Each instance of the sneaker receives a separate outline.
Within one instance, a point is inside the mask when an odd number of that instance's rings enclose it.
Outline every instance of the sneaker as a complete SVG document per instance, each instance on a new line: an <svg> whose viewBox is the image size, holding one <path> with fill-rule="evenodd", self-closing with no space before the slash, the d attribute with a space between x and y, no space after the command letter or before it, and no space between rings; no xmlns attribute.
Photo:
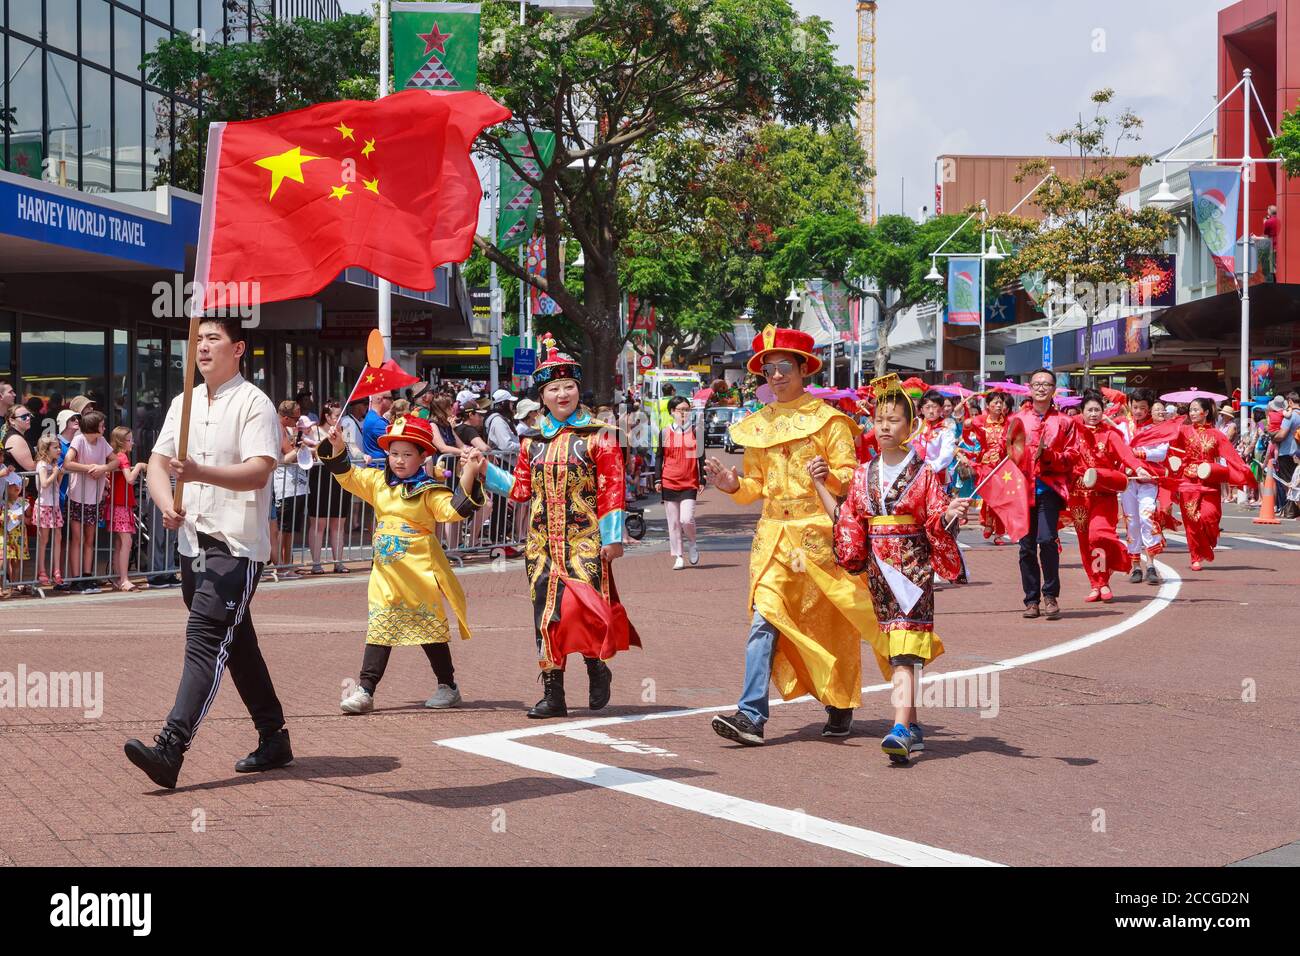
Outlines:
<svg viewBox="0 0 1300 956"><path fill-rule="evenodd" d="M83 593L92 594L101 593L104 589L103 582L96 580L89 580L84 582Z"/></svg>
<svg viewBox="0 0 1300 956"><path fill-rule="evenodd" d="M672 570L681 570L685 568L685 559L681 556L677 556L673 565Z"/></svg>
<svg viewBox="0 0 1300 956"><path fill-rule="evenodd" d="M1140 566L1135 566L1130 575L1130 583L1137 584L1141 584L1143 581L1143 573Z"/></svg>
<svg viewBox="0 0 1300 956"><path fill-rule="evenodd" d="M752 723L744 713L738 712L731 716L715 716L711 722L712 729L720 736L740 743L746 746L758 746L764 744L764 733L763 728Z"/></svg>
<svg viewBox="0 0 1300 956"><path fill-rule="evenodd" d="M689 563L693 566L699 564L699 552L695 542L689 542L688 549Z"/></svg>
<svg viewBox="0 0 1300 956"><path fill-rule="evenodd" d="M844 738L850 736L852 721L852 708L838 708L827 706L828 720L822 730L822 737Z"/></svg>
<svg viewBox="0 0 1300 956"><path fill-rule="evenodd" d="M449 685L440 683L435 692L424 704L425 708L436 709L445 709L457 706L462 703L462 698L457 685Z"/></svg>
<svg viewBox="0 0 1300 956"><path fill-rule="evenodd" d="M1145 580L1148 585L1160 585L1162 582L1154 566L1154 565L1148 567L1145 576Z"/></svg>
<svg viewBox="0 0 1300 956"><path fill-rule="evenodd" d="M340 703L340 708L343 713L350 714L365 714L373 711L373 697L362 685L357 685L349 696Z"/></svg>
<svg viewBox="0 0 1300 956"><path fill-rule="evenodd" d="M923 731L920 725L915 723L909 723L908 729L914 739L911 746L911 752L923 752L925 748L924 745L924 736Z"/></svg>
<svg viewBox="0 0 1300 956"><path fill-rule="evenodd" d="M287 766L294 761L287 729L281 729L270 734L260 735L257 749L235 764L236 773L261 772Z"/></svg>
<svg viewBox="0 0 1300 956"><path fill-rule="evenodd" d="M184 757L184 749L175 733L165 727L162 732L155 736L155 745L151 747L144 744L139 739L129 739L124 747L125 754L132 764L144 771L153 782L164 789L174 789Z"/></svg>
<svg viewBox="0 0 1300 956"><path fill-rule="evenodd" d="M881 743L882 751L887 754L892 763L907 764L914 740L908 728L900 723L896 723L888 734L883 738Z"/></svg>

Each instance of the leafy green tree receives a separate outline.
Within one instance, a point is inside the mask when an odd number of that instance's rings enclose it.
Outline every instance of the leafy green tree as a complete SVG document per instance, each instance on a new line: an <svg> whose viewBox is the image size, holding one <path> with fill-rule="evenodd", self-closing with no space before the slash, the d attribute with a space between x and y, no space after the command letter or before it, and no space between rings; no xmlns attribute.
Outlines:
<svg viewBox="0 0 1300 956"><path fill-rule="evenodd" d="M773 257L772 271L783 286L805 279L822 278L846 284L852 296L876 302L880 320L875 372L878 377L886 373L891 352L889 340L903 312L919 303L944 300L944 286L924 279L931 263L929 256L962 222L964 214L938 216L919 224L906 215L884 215L874 224L867 224L855 210L844 210L838 213L809 215L781 234L779 247ZM972 224L950 244L946 251L959 251L980 246Z"/></svg>
<svg viewBox="0 0 1300 956"><path fill-rule="evenodd" d="M1113 99L1113 90L1103 88L1092 95L1095 111L1090 119L1079 118L1075 124L1048 138L1084 160L1079 178L1052 175L1037 189L1031 202L1045 215L1041 222L1007 215L995 217L990 224L1008 233L1016 246L1014 254L1001 263L1000 274L1012 276L1041 271L1045 281L1076 290L1075 300L1085 313L1084 379L1091 379L1091 329L1097 316L1120 299L1120 292L1129 285L1128 261L1131 256L1160 253L1177 222L1170 213L1151 205L1134 212L1119 201L1131 172L1150 163L1148 155L1121 157L1116 153L1124 142L1139 140L1142 120L1127 108L1112 120L1103 110ZM1018 179L1040 176L1049 171L1046 159L1023 164Z"/></svg>
<svg viewBox="0 0 1300 956"><path fill-rule="evenodd" d="M529 135L538 128L558 133L554 159L540 177L527 177L538 191L549 276L558 277L559 238L571 235L582 247L585 264L581 299L559 278L525 280L548 292L585 337L592 385L598 401L611 395L614 364L621 345L619 314L624 289L621 263L632 228L625 215L627 195L654 182L646 162L658 138L673 137L709 144L744 126L775 120L824 126L850 118L860 87L848 68L836 64L826 20L798 17L787 0L596 0L594 13L582 19L561 19L529 7L527 25L518 25L518 6L512 2L484 2L480 86L511 109ZM509 275L523 277L513 259L481 236L476 243ZM500 130L484 136L498 155L503 155Z"/></svg>
<svg viewBox="0 0 1300 956"><path fill-rule="evenodd" d="M1285 114L1280 121L1276 137L1270 140L1270 157L1282 159L1283 171L1290 177L1300 176L1300 105L1297 108Z"/></svg>

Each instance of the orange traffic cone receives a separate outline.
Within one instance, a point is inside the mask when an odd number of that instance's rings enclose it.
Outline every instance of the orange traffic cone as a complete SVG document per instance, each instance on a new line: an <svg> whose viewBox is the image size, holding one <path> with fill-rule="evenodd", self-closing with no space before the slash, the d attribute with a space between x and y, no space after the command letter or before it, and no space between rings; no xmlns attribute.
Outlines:
<svg viewBox="0 0 1300 956"><path fill-rule="evenodd" d="M1266 479L1264 487L1261 491L1261 506L1259 516L1252 521L1256 524L1277 525L1281 523L1275 514L1275 487L1271 477Z"/></svg>

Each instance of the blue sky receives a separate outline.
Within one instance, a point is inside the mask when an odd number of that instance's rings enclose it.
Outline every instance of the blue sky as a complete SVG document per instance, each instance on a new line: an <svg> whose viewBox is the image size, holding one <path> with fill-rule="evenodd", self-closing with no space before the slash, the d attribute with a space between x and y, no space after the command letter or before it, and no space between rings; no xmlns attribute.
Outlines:
<svg viewBox="0 0 1300 956"><path fill-rule="evenodd" d="M1115 107L1132 107L1146 122L1139 151L1153 153L1173 145L1213 106L1217 10L1228 5L1227 0L1090 0L1086 3L1046 0L880 0L877 21L878 196L882 212L915 211L932 201L934 157L944 153L1016 154L1057 151L1045 135L1068 125L1080 110L1088 111L1091 91L1106 86L1116 89ZM792 0L800 14L820 16L832 22L842 62L856 63L856 3L852 0ZM341 0L345 10L369 9L369 0Z"/></svg>

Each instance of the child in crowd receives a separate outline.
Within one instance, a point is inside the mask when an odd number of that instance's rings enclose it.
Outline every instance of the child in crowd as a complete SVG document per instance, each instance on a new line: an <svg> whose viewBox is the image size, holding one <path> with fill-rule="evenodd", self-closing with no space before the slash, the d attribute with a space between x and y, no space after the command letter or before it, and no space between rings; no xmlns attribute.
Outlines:
<svg viewBox="0 0 1300 956"><path fill-rule="evenodd" d="M21 563L29 559L26 541L25 520L29 504L24 495L25 480L20 474L10 472L5 479L6 485L3 546L4 555L8 562L8 575L11 580L21 579Z"/></svg>
<svg viewBox="0 0 1300 956"><path fill-rule="evenodd" d="M45 568L45 559L49 538L53 538L51 567L53 574L53 585L58 586L63 585L62 564L62 536L60 532L64 525L62 510L60 503L60 486L64 473L60 466L61 446L58 436L47 434L39 439L37 449L37 505L36 524L38 531L37 572L38 583L43 587L50 587L51 579Z"/></svg>
<svg viewBox="0 0 1300 956"><path fill-rule="evenodd" d="M116 581L110 580L110 586L119 591L128 592L141 590L145 587L134 585L129 581L128 568L131 548L136 528L134 484L146 466L143 461L132 466L130 459L133 448L133 436L130 427L118 426L111 433L110 444L119 468L111 475L111 488L107 501L106 526L114 535L113 566L111 570L116 576Z"/></svg>
<svg viewBox="0 0 1300 956"><path fill-rule="evenodd" d="M943 653L943 646L934 630L934 573L952 582L961 579L964 568L951 526L965 516L970 500L946 496L944 476L929 467L907 444L917 423L909 396L895 384L896 375L872 383L876 394L875 429L880 455L856 469L845 501L838 503L824 483L829 471L825 458L817 457L807 466L824 509L835 519L833 545L836 562L851 574L865 573L878 624L877 633L863 636L871 643L883 675L892 681L895 725L882 741L882 749L894 763L907 763L911 753L924 750L923 733L917 719L916 698L923 667Z"/></svg>
<svg viewBox="0 0 1300 956"><path fill-rule="evenodd" d="M436 709L454 707L463 700L455 680L449 645L451 632L443 606L444 597L452 606L462 639L469 639L465 595L434 533L438 524L469 519L485 501L478 483L487 463L480 451L471 451L462 459L460 485L455 493L425 471L424 460L435 451L430 421L410 416L397 418L377 442L387 456L384 470L350 466L337 422L325 434L332 453L321 457L321 463L343 488L372 505L375 513L374 556L368 591L368 630L358 686L340 704L344 714L364 714L373 711L373 698L394 646L422 646L432 666L439 686L424 706Z"/></svg>
<svg viewBox="0 0 1300 956"><path fill-rule="evenodd" d="M98 592L94 578L96 569L95 544L101 516L100 504L104 496L105 475L116 467L116 458L110 467L111 449L102 433L105 422L103 413L91 410L82 415L80 433L71 439L63 468L72 475L68 497L69 543L68 566L69 577L73 578L72 591ZM75 581L84 575L91 580Z"/></svg>

